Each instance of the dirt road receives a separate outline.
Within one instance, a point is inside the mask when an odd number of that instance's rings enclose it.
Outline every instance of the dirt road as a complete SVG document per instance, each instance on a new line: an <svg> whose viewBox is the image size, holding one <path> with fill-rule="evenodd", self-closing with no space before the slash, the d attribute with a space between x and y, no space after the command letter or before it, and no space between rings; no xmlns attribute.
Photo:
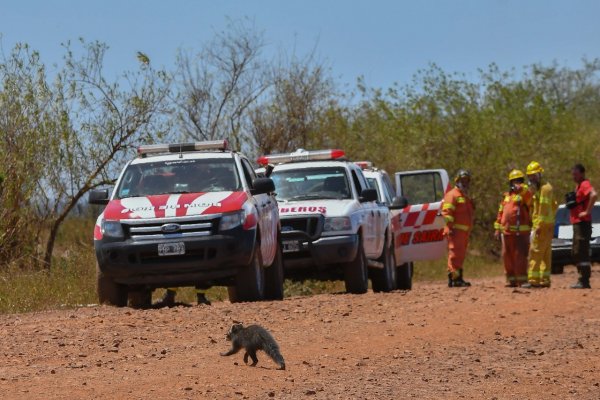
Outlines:
<svg viewBox="0 0 600 400"><path fill-rule="evenodd" d="M593 282L597 288L590 291L576 291L565 289L576 276L570 268L564 276L555 277L553 289L531 290L504 289L502 279L476 281L473 288L451 290L440 283L416 284L414 291L356 296L340 294L288 299L282 302L245 304L218 303L210 307L205 306L141 311L100 307L0 317L0 398L5 399L97 398L118 399L165 399L198 398L216 399L293 398L339 399L460 398L506 399L515 398L600 399L600 268L595 267ZM220 358L219 353L229 348L223 336L233 320L259 323L269 328L280 343L288 368L282 372L260 352L258 368L243 365L242 354Z"/></svg>

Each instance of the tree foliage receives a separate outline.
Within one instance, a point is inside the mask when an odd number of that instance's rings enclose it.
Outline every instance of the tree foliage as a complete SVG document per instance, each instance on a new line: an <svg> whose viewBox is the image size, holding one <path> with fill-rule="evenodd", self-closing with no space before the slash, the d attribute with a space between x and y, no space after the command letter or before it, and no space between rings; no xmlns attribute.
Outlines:
<svg viewBox="0 0 600 400"><path fill-rule="evenodd" d="M4 77L0 93L0 106L4 115L0 129L4 133L0 149L7 176L2 195L2 227L0 239L1 259L10 260L25 254L50 266L57 232L64 220L90 190L99 186L112 183L121 167L124 155L134 144L152 140L165 131L161 119L157 118L170 87L166 73L151 68L149 61L141 63L138 71L125 73L120 80L109 81L103 74L103 60L108 46L97 42L88 43L81 41L80 56L75 56L70 45L65 46L64 64L57 70L55 80L48 79L45 66L40 62L38 54L21 45L0 65Z"/></svg>
<svg viewBox="0 0 600 400"><path fill-rule="evenodd" d="M137 52L138 68L110 80L103 71L106 44L81 41L76 46L66 45L64 60L49 73L39 54L25 45L17 45L12 52L0 59L0 266L9 263L51 265L57 231L72 211L81 205L88 190L113 183L135 145L158 140L203 140L229 137L237 148L252 153L288 152L301 148L344 148L351 159L367 159L390 172L429 168L444 168L452 173L462 167L474 171L473 194L477 203L477 236L488 238L500 195L507 187L507 173L513 168L524 169L531 159L542 163L559 199L573 186L568 173L573 162L582 162L589 168L592 181L598 184L600 133L600 60L585 60L577 70L556 64L528 66L520 73L502 70L492 64L475 78L447 72L434 65L416 73L411 83L383 88L371 88L360 78L353 93L343 92L322 61L311 55L274 61L266 58L262 51L265 44L262 34L246 23L233 22L197 51L179 51L173 73L155 69L148 54Z"/></svg>

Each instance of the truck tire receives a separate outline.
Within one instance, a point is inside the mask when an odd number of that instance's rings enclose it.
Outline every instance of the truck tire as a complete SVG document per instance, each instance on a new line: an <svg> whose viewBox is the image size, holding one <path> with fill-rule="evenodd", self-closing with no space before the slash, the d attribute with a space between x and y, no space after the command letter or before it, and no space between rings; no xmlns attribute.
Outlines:
<svg viewBox="0 0 600 400"><path fill-rule="evenodd" d="M273 264L265 269L265 300L283 300L284 294L283 281L284 283L284 271L281 244L278 241L277 246L276 255Z"/></svg>
<svg viewBox="0 0 600 400"><path fill-rule="evenodd" d="M265 270L262 264L262 258L260 252L260 247L258 244L250 263L250 264L239 269L235 278L235 286L228 287L229 298L231 302L250 302L263 300L265 295Z"/></svg>
<svg viewBox="0 0 600 400"><path fill-rule="evenodd" d="M99 303L119 307L125 307L127 304L127 287L114 282L114 280L104 275L97 266L97 291Z"/></svg>
<svg viewBox="0 0 600 400"><path fill-rule="evenodd" d="M564 265L560 264L556 264L552 263L551 268L551 274L563 274L564 272Z"/></svg>
<svg viewBox="0 0 600 400"><path fill-rule="evenodd" d="M363 238L359 237L358 251L354 260L344 265L344 277L346 292L354 294L362 294L367 292L368 288L368 273L367 260L364 251L362 239Z"/></svg>
<svg viewBox="0 0 600 400"><path fill-rule="evenodd" d="M371 269L372 287L374 292L389 292L395 290L397 287L397 273L393 248L393 242L388 246L384 246L383 254L379 260L385 266L381 269Z"/></svg>
<svg viewBox="0 0 600 400"><path fill-rule="evenodd" d="M152 307L152 290L143 288L133 290L128 291L128 299L129 307L141 309L146 309Z"/></svg>
<svg viewBox="0 0 600 400"><path fill-rule="evenodd" d="M397 268L397 288L401 290L412 290L412 285L413 271L414 267L412 262L408 262L401 265Z"/></svg>

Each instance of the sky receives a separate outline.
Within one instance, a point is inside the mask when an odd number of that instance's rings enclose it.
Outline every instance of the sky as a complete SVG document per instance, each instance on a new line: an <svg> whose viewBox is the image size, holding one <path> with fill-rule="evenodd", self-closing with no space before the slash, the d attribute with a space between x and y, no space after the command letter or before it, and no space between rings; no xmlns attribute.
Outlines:
<svg viewBox="0 0 600 400"><path fill-rule="evenodd" d="M155 66L172 67L178 48L195 49L205 43L226 27L228 20L248 18L264 35L266 45L263 51L266 57L275 57L282 52L302 56L316 49L316 56L331 68L332 75L345 85L351 85L362 75L369 86L386 88L395 83L407 83L418 70L434 62L448 72L462 72L475 79L477 70L494 62L504 69L521 67L540 62L546 64L556 61L563 65L574 67L581 65L581 59L600 57L600 0L400 0L394 1L316 0L96 0L2 0L0 16L0 42L5 53L18 42L26 42L41 53L42 60L50 65L60 61L63 51L61 43L81 37L104 42L111 47L106 60L106 73L117 75L122 71L137 68L136 51L147 53Z"/></svg>

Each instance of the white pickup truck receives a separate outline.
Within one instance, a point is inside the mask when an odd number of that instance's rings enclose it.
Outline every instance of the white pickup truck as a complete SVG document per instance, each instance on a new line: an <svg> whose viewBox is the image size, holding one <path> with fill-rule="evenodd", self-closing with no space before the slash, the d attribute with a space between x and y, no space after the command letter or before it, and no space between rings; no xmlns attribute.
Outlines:
<svg viewBox="0 0 600 400"><path fill-rule="evenodd" d="M394 263L397 267L397 288L407 290L412 288L413 266L414 261L442 259L446 253L446 241L443 235L444 221L441 215L441 202L446 191L450 188L448 173L442 169L399 172L395 173L396 189L392 186L392 182L387 172L373 167L373 163L365 161L355 163L362 168L370 187L377 189L379 201L390 208L390 222L394 250L393 254Z"/></svg>
<svg viewBox="0 0 600 400"><path fill-rule="evenodd" d="M161 144L142 146L138 149L139 156L126 164L111 195L107 189L90 192L89 203L106 206L97 221L94 232L94 239L97 261L97 287L100 302L117 306L129 305L146 307L150 305L152 289L182 286L201 286L224 285L229 287L230 301L278 300L283 298L283 274L280 241L280 226L276 202L272 195L275 187L270 179L257 177L248 159L239 153L228 149L227 140L177 144Z"/></svg>
<svg viewBox="0 0 600 400"><path fill-rule="evenodd" d="M260 165L275 165L270 176L275 184L281 222L285 275L292 278L321 277L327 278L343 276L347 292L362 293L367 292L369 274L375 291L390 291L396 288L395 269L388 207L378 202L377 191L369 187L360 167L345 159L343 150L329 150L309 151L299 150L292 153L263 156L257 160Z"/></svg>

